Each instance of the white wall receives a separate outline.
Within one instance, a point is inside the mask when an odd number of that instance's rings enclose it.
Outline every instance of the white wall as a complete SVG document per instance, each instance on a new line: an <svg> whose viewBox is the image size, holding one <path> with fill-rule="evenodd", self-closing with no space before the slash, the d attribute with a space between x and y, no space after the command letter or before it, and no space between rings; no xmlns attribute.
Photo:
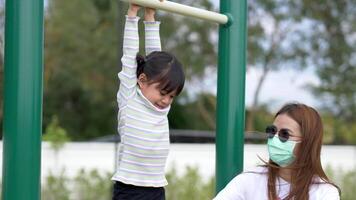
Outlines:
<svg viewBox="0 0 356 200"><path fill-rule="evenodd" d="M96 169L100 172L108 172L113 173L115 166L115 145L112 143L91 143L87 142L83 143L67 143L63 149L58 153L58 159L55 158L55 155L49 144L44 142L42 145L42 178L46 177L51 169L53 172L57 172L62 169L65 169L66 175L71 177L76 175L78 171L83 168L87 170ZM172 144L168 160L167 170L174 165L178 173L183 173L187 165L199 167L201 175L205 177L213 176L215 172L215 144ZM350 170L356 168L356 146L324 146L322 150L322 162L323 166L329 165L336 169ZM261 163L257 157L257 155L267 160L268 156L266 146L264 145L255 145L247 144L245 146L244 157L244 169L249 168ZM2 153L0 153L0 174L2 171ZM0 143L1 149L2 152L2 143Z"/></svg>

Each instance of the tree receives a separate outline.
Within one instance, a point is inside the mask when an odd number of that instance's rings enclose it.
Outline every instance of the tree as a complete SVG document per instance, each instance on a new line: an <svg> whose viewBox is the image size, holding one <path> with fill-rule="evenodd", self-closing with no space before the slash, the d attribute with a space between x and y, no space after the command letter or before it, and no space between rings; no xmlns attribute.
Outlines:
<svg viewBox="0 0 356 200"><path fill-rule="evenodd" d="M301 13L307 17L312 25L311 36L311 49L310 53L312 57L313 65L315 66L317 74L320 80L320 85L313 86L313 91L320 99L325 108L332 112L336 118L344 120L349 123L353 123L356 119L356 89L354 81L356 74L356 61L355 57L356 47L356 41L355 37L356 27L356 2L351 0L342 0L338 1L328 0L319 0L315 1L307 0L302 0L299 7L303 8Z"/></svg>
<svg viewBox="0 0 356 200"><path fill-rule="evenodd" d="M116 94L118 87L118 81L117 74L119 70L122 44L122 27L127 5L115 0L83 0L71 1L67 0L55 1L48 1L48 8L46 13L45 34L44 119L44 127L48 124L53 115L57 115L59 120L68 133L72 140L88 139L116 132L117 112ZM216 50L215 43L211 42L214 35L212 31L216 30L217 26L210 23L199 20L180 17L158 11L157 19L164 22L161 26L161 32L163 49L173 53L184 63L187 78L201 76L207 67L216 67ZM196 6L212 10L212 4L207 0L200 0L192 3ZM144 45L141 41L141 50ZM183 3L191 2L184 0Z"/></svg>
<svg viewBox="0 0 356 200"><path fill-rule="evenodd" d="M47 127L46 126L46 131L42 138L44 142L45 141L49 142L50 146L54 153L55 165L55 170L58 175L59 170L58 166L59 162L58 156L59 152L64 146L66 142L70 141L70 140L65 129L62 128L59 124L59 122L57 116L53 116L51 121Z"/></svg>
<svg viewBox="0 0 356 200"><path fill-rule="evenodd" d="M45 77L44 81L45 85L44 90L44 127L48 123L52 115L56 114L66 130L67 130L72 139L77 140L81 138L86 139L109 133L115 127L116 121L115 113L116 107L115 103L117 82L116 76L118 69L117 65L118 61L117 52L118 30L116 22L117 18L117 9L116 4L112 3L110 9L104 12L96 7L93 1L80 0L76 1L63 0L61 1L49 1L46 18L45 31Z"/></svg>
<svg viewBox="0 0 356 200"><path fill-rule="evenodd" d="M195 77L202 77L206 69L210 67L216 67L217 61L217 37L218 26L210 22L181 16L174 14L174 15L164 12L158 12L158 19L162 21L161 30L163 49L173 53L182 61L185 68L185 73L188 79ZM179 3L204 9L214 11L213 4L208 0L199 0L195 1L185 0L180 0Z"/></svg>
<svg viewBox="0 0 356 200"><path fill-rule="evenodd" d="M215 120L216 114L215 116L216 110L216 99L215 95L210 94L206 93L198 94L195 100L190 102L186 102L183 104L177 101L173 102L171 110L168 116L170 123L170 128L175 129L179 129L184 127L184 129L199 130L215 130L216 126Z"/></svg>
<svg viewBox="0 0 356 200"><path fill-rule="evenodd" d="M305 45L308 41L304 31L303 30L303 24L305 22L298 13L294 11L295 4L291 1L279 1L257 0L249 1L248 10L249 8L248 35L248 70L252 68L260 69L262 73L258 79L257 86L254 93L252 105L249 109L249 114L247 117L247 125L246 129L250 131L254 130L254 122L255 114L260 108L259 95L262 89L264 83L270 72L288 68L298 70L305 68L307 65L308 58L307 49L305 49Z"/></svg>
<svg viewBox="0 0 356 200"><path fill-rule="evenodd" d="M174 53L183 63L188 81L193 79L198 80L204 77L206 74L205 72L217 66L217 36L218 26L210 22L177 15L173 15L168 13L159 12L161 18L163 22L161 26L162 44L164 44L164 50ZM211 130L215 130L215 126L216 98L212 95L203 93L197 94L193 101L185 95L181 95L173 105L169 116L170 128L190 129ZM211 1L207 0L192 1L184 0L180 0L179 3L212 11L216 11ZM198 84L194 86L204 90L203 85ZM186 90L192 87L189 83L185 85ZM179 103L181 102L182 98L184 103Z"/></svg>

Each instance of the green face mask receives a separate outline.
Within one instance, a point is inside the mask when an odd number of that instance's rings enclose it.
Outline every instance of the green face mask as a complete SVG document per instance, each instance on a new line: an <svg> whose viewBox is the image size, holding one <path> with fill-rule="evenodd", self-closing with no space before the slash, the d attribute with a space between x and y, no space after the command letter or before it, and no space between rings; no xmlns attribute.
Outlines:
<svg viewBox="0 0 356 200"><path fill-rule="evenodd" d="M268 147L269 155L270 159L282 167L286 167L294 161L295 157L293 153L295 146L295 145L300 142L288 140L285 142L281 142L278 137L279 136L276 136L272 138L269 138L267 143Z"/></svg>

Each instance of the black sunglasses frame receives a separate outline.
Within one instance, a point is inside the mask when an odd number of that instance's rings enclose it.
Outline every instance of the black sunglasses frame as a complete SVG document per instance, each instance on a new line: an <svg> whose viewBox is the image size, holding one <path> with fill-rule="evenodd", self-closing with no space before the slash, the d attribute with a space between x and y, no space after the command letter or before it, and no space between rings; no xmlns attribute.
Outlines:
<svg viewBox="0 0 356 200"><path fill-rule="evenodd" d="M272 139L276 134L278 132L278 137L280 141L284 143L284 142L288 141L288 140L291 135L287 129L280 129L279 132L276 126L272 125L268 125L270 126L267 126L265 131L267 135L268 138Z"/></svg>

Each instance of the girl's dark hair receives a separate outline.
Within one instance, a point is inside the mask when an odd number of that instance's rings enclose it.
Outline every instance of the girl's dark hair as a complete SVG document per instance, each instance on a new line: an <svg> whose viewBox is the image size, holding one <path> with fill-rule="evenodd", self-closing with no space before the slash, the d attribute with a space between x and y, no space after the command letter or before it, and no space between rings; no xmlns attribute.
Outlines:
<svg viewBox="0 0 356 200"><path fill-rule="evenodd" d="M159 83L159 89L165 91L169 93L176 90L176 95L179 95L183 88L185 80L185 76L182 67L181 63L178 61L176 57L169 53L162 51L155 51L147 55L149 56L144 57L138 54L136 57L137 65L137 79L143 72L147 78L150 83Z"/></svg>

